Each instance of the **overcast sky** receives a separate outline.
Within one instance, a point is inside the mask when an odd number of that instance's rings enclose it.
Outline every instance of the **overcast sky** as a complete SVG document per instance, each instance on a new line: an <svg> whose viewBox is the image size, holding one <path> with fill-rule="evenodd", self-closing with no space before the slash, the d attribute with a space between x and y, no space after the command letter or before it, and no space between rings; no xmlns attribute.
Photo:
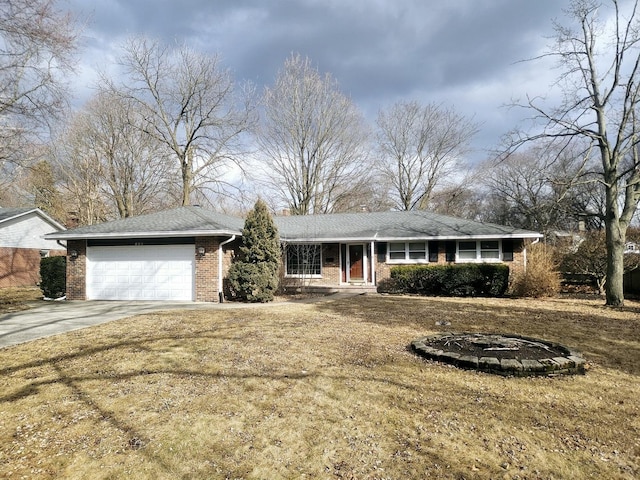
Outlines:
<svg viewBox="0 0 640 480"><path fill-rule="evenodd" d="M249 80L261 87L272 83L287 57L293 52L309 57L322 73L329 72L337 79L343 92L352 98L372 123L379 109L399 100L417 100L421 102L442 102L481 122L481 130L474 143L476 160L484 158L484 150L492 148L524 113L502 107L513 98L521 98L526 94L543 95L557 74L542 62L519 62L540 54L549 43L554 19L562 20L562 8L568 2L556 0L89 0L68 0L74 12L84 24L81 61L76 91L76 106L89 96L99 68L108 69L120 53L119 48L128 37L141 34L167 41L178 41L200 51L218 53L237 80Z"/></svg>

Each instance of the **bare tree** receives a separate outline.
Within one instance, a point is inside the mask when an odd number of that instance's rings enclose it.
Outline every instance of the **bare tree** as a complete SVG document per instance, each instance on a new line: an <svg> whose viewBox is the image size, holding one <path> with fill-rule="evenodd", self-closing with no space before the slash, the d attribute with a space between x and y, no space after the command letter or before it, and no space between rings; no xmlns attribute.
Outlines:
<svg viewBox="0 0 640 480"><path fill-rule="evenodd" d="M48 129L50 122L59 115L65 106L67 92L66 87L66 78L72 70L76 41L76 31L71 17L57 9L57 0L0 0L0 168L6 162L25 162L25 146L35 141L39 134Z"/></svg>
<svg viewBox="0 0 640 480"><path fill-rule="evenodd" d="M606 241L604 232L600 231L591 231L585 237L575 250L569 252L563 257L561 267L563 272L570 274L579 274L591 276L595 280L598 290L601 295L605 293L607 278L607 268ZM623 253L623 271L627 272L640 267L640 254L628 252L630 253Z"/></svg>
<svg viewBox="0 0 640 480"><path fill-rule="evenodd" d="M123 218L156 210L175 204L180 189L176 181L177 168L168 153L166 147L142 131L140 126L145 121L129 99L109 91L97 93L74 118L66 135L57 140L66 147L57 149L63 154L58 156L59 171L70 187L81 173L85 181L92 179L93 183L89 191L95 191L96 198L102 199L104 214L108 217L118 216ZM82 188L68 188L69 193L73 193L74 203L82 204Z"/></svg>
<svg viewBox="0 0 640 480"><path fill-rule="evenodd" d="M29 190L33 197L33 204L54 218L64 221L65 213L62 199L57 184L53 168L49 161L45 160L41 160L31 167L27 179Z"/></svg>
<svg viewBox="0 0 640 480"><path fill-rule="evenodd" d="M84 140L95 155L98 168L104 179L103 191L116 207L118 214L122 218L145 213L171 205L178 191L175 180L177 169L169 157L167 149L155 139L144 133L140 127L145 121L130 100L109 92L104 92L99 94L89 102L82 117Z"/></svg>
<svg viewBox="0 0 640 480"><path fill-rule="evenodd" d="M589 196L584 194L589 189L593 188L589 165L591 158L589 149L582 151L568 149L558 152L554 150L552 145L539 144L525 151L512 153L509 157L498 159L480 167L483 171L491 173L484 175L480 181L485 187L487 193L485 201L488 206L484 220L547 233L552 230L576 230L579 222L586 218L586 214L592 207Z"/></svg>
<svg viewBox="0 0 640 480"><path fill-rule="evenodd" d="M640 132L637 115L640 99L640 26L636 1L625 2L630 8L624 13L618 0L608 0L606 8L597 0L574 0L569 4L567 25L555 23L556 39L547 56L558 57L558 65L562 72L556 85L561 88L563 101L555 108L545 106L539 98L529 99L526 105L545 126L538 134L517 135L511 140L514 147L542 138L550 138L565 142L588 142L593 145L599 160L598 182L604 187L604 216L607 256L606 305L620 306L624 304L623 281L623 256L626 232L640 201L640 160L638 145Z"/></svg>
<svg viewBox="0 0 640 480"><path fill-rule="evenodd" d="M103 179L95 152L85 143L81 127L75 125L80 121L75 117L66 128L66 130L58 135L51 144L51 158L57 169L57 176L60 180L60 190L68 206L67 210L75 212L80 225L92 225L109 219L108 201L103 192Z"/></svg>
<svg viewBox="0 0 640 480"><path fill-rule="evenodd" d="M426 209L437 186L441 186L444 179L459 171L462 158L468 151L470 139L479 131L477 125L451 108L432 103L422 106L417 102L397 102L387 110L380 110L377 120L377 142L381 160L381 170L392 186L391 196L399 210Z"/></svg>
<svg viewBox="0 0 640 480"><path fill-rule="evenodd" d="M321 75L308 58L293 54L286 61L273 86L265 89L263 97L264 115L258 131L257 139L265 164L265 170L268 184L288 206L292 214L328 213L336 210L337 206L345 204L344 199L358 192L368 181L367 130L362 116L352 101L339 91L337 83L329 74Z"/></svg>
<svg viewBox="0 0 640 480"><path fill-rule="evenodd" d="M111 81L114 92L120 92L133 103L146 122L142 127L143 131L165 146L172 154L180 169L182 191L181 205L189 205L193 193L221 181L220 176L228 167L230 162L242 165L238 159L242 141L242 134L252 125L253 113L250 94L240 100L234 90L234 82L229 71L222 68L218 57L201 54L185 47L171 48L144 38L136 38L126 43L121 61L126 79L120 88Z"/></svg>

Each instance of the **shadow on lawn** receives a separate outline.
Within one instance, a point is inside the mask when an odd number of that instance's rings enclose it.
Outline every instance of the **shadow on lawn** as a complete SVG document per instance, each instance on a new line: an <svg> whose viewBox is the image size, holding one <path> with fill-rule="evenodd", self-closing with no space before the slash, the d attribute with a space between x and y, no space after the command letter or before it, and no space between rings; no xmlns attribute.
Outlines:
<svg viewBox="0 0 640 480"><path fill-rule="evenodd" d="M533 302L530 307L519 302L502 299L499 305L472 298L467 301L452 301L446 298L402 296L362 296L333 302L324 302L317 305L319 310L356 318L362 321L387 326L409 326L420 329L425 334L441 332L479 332L513 334L535 337L564 344L582 353L589 363L616 369L635 375L640 375L640 307L625 307L624 311L639 314L635 319L612 318L607 307L592 307L584 311L567 311L567 305L558 303L558 309L536 307ZM554 300L550 299L545 304L554 307Z"/></svg>
<svg viewBox="0 0 640 480"><path fill-rule="evenodd" d="M159 368L146 368L142 365L130 371L120 372L111 371L106 365L104 371L74 372L77 368L74 364L64 365L69 362L86 360L95 363L102 353L112 354L116 351L122 351L122 356L132 351L139 351L152 356L158 352L157 345L165 341L182 343L210 339L216 342L239 342L245 344L251 339L252 334L230 335L224 330L233 329L232 325L226 328L223 322L201 330L193 330L187 335L148 335L140 339L119 340L115 338L105 339L104 343L86 349L78 342L72 352L58 354L0 369L0 375L4 376L39 367L49 367L55 374L42 379L25 376L23 386L12 392L5 392L0 398L0 404L16 402L39 393L40 390L52 385L62 385L67 388L73 398L95 413L98 422L104 421L123 435L125 442L121 447L126 450L135 450L169 474L175 474L174 467L161 453L149 448L143 448L154 440L123 413L107 409L100 402L102 392L89 390L82 385L86 382L99 381L117 382L155 375L162 375L172 377L203 378L214 382L219 380L232 379L240 382L251 379L277 380L290 383L323 377L328 378L320 370L302 373L291 366L286 367L282 372L265 371L243 372L224 371L220 372L202 372L195 369L163 367ZM365 379L369 382L378 383L384 386L391 384L403 390L413 390L414 386L402 382L401 379L378 378L367 369ZM348 472L351 467L342 461L331 466L336 475ZM341 383L346 383L354 379L346 376L329 375L331 379ZM265 328L276 328L284 323L274 321ZM446 466L445 459L434 456L434 461Z"/></svg>

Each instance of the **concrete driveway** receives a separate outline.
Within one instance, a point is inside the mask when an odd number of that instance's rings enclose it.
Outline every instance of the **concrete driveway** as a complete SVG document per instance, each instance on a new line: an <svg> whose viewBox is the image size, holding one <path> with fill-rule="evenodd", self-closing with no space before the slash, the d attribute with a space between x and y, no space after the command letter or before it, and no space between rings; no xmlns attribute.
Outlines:
<svg viewBox="0 0 640 480"><path fill-rule="evenodd" d="M0 315L0 348L95 325L122 318L161 310L219 308L218 303L168 302L100 301L63 301L61 302L43 302L37 306L28 310Z"/></svg>

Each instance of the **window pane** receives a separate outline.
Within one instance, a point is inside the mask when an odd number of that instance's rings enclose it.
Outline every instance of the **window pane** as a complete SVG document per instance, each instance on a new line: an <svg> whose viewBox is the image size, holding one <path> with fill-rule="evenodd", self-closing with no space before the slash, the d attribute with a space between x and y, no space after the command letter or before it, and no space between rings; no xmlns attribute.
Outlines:
<svg viewBox="0 0 640 480"><path fill-rule="evenodd" d="M499 248L499 242L497 241L482 241L481 244L481 250L498 250Z"/></svg>
<svg viewBox="0 0 640 480"><path fill-rule="evenodd" d="M475 260L476 258L476 254L475 250L473 251L460 251L459 254L459 259L462 260Z"/></svg>
<svg viewBox="0 0 640 480"><path fill-rule="evenodd" d="M405 243L389 243L389 260L403 260L406 258L405 249Z"/></svg>
<svg viewBox="0 0 640 480"><path fill-rule="evenodd" d="M287 274L292 275L321 275L321 250L320 245L306 245L301 244L297 245L287 245Z"/></svg>
<svg viewBox="0 0 640 480"><path fill-rule="evenodd" d="M481 252L481 258L486 259L499 259L499 251L495 250L497 251L486 250Z"/></svg>
<svg viewBox="0 0 640 480"><path fill-rule="evenodd" d="M465 250L471 250L475 251L476 249L476 242L474 241L463 241L459 242L459 249L460 251Z"/></svg>
<svg viewBox="0 0 640 480"><path fill-rule="evenodd" d="M409 258L413 260L422 260L426 259L426 245L423 241L419 243L409 243Z"/></svg>
<svg viewBox="0 0 640 480"><path fill-rule="evenodd" d="M404 253L405 249L405 244L403 243L389 243L389 251L392 252L400 252L400 251Z"/></svg>

